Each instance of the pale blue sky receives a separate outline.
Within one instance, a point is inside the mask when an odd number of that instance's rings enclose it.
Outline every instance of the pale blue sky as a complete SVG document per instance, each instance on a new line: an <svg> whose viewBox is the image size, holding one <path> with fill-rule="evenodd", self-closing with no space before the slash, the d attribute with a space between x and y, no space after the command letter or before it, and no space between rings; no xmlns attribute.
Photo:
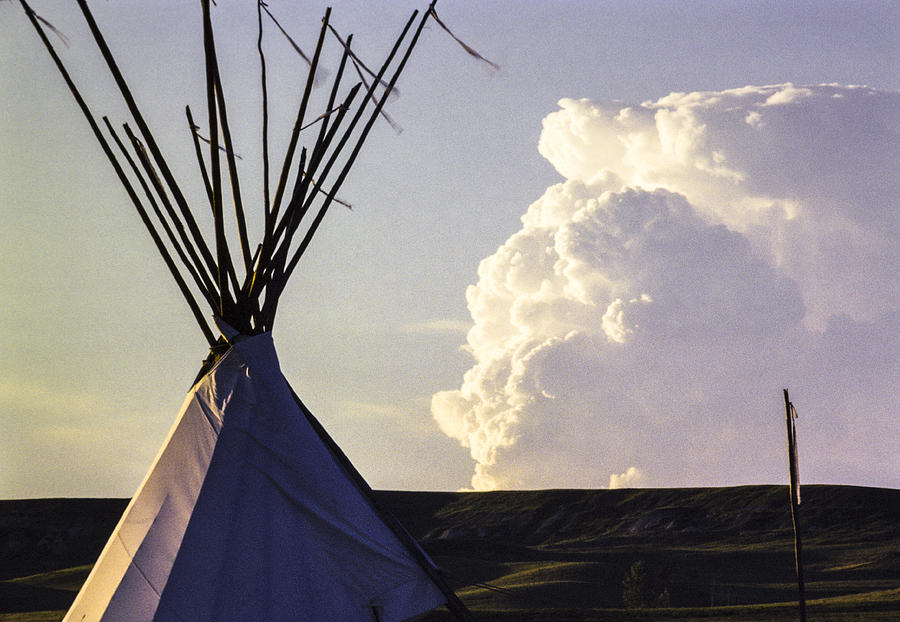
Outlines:
<svg viewBox="0 0 900 622"><path fill-rule="evenodd" d="M404 129L399 136L379 122L341 195L355 207L330 213L281 303L274 336L286 376L375 488L454 489L468 485L473 466L468 450L440 431L428 411L431 395L459 387L472 359L461 349L472 321L466 307L465 288L477 281L477 265L520 228L520 216L561 176L536 150L543 120L563 97L639 104L675 92L716 91L749 85L838 83L866 85L884 91L900 91L900 5L894 2L470 2L443 0L437 13L458 35L502 67L496 73L468 56L434 24L425 32L388 112ZM0 210L3 223L0 254L0 497L127 496L134 491L165 435L206 351L203 338L17 2L2 2L0 8ZM108 1L91 4L142 105L167 146L180 149L188 144L182 106L202 110L202 84L197 43L199 2ZM220 0L215 11L228 97L235 101L231 120L247 169L252 169L255 129L255 14L252 3ZM111 98L111 86L71 3L35 1L36 10L70 37L71 47L58 46L99 113L126 120ZM344 32L354 32L359 52L377 59L410 11L425 2L334 2L333 23ZM271 9L309 48L326 3L271 1ZM283 77L271 93L284 118L295 104L290 72L303 70L290 53L273 51L268 61ZM861 449L859 473L814 471L822 481L897 486L896 474L878 474ZM182 179L195 180L195 163L188 157L172 156ZM756 481L751 467L721 484Z"/></svg>

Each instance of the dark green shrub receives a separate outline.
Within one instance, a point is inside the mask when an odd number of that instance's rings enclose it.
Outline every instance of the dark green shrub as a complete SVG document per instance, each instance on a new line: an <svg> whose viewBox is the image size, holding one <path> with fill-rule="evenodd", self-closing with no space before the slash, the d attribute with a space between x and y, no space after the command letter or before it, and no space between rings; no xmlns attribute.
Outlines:
<svg viewBox="0 0 900 622"><path fill-rule="evenodd" d="M670 603L670 595L667 587L660 592L656 586L656 582L646 563L642 560L634 562L622 579L624 607L633 608L668 607Z"/></svg>

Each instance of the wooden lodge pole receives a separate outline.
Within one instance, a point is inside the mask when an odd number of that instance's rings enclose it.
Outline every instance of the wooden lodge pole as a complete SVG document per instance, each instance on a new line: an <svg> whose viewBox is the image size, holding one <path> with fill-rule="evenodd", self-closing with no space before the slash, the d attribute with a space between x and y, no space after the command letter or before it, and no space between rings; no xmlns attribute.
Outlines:
<svg viewBox="0 0 900 622"><path fill-rule="evenodd" d="M798 599L801 622L806 622L807 618L806 614L805 591L802 558L802 550L801 535L799 527L799 506L800 502L798 476L798 466L795 421L796 413L790 400L788 390L783 389L785 407L788 447L790 482L789 490L794 538L795 566L798 584Z"/></svg>

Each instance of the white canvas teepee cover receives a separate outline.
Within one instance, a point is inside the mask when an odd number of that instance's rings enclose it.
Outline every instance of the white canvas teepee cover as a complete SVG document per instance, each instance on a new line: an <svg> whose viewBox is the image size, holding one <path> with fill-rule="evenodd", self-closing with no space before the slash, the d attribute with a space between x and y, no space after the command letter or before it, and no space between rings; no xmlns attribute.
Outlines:
<svg viewBox="0 0 900 622"><path fill-rule="evenodd" d="M404 620L433 609L447 600L393 532L383 523L366 498L332 456L297 405L281 373L269 332L237 342L189 393L180 414L148 475L138 490L65 618L67 622L117 621L280 620Z"/></svg>

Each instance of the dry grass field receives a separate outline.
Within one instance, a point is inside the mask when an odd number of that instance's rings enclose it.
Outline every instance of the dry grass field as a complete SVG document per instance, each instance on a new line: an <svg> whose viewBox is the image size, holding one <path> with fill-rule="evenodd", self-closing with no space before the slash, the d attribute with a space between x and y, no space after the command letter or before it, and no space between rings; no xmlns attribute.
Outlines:
<svg viewBox="0 0 900 622"><path fill-rule="evenodd" d="M609 490L564 490L475 493L378 492L380 502L398 516L440 566L477 619L489 621L636 620L797 620L791 527L786 487L747 486L730 488ZM804 487L801 520L804 535L808 607L810 620L892 620L900 609L900 491L842 486L808 486ZM0 622L60 621L127 500L49 499L0 502ZM654 607L625 608L623 579L637 561L646 571L642 583ZM449 620L448 612L438 610L425 618L430 621Z"/></svg>

